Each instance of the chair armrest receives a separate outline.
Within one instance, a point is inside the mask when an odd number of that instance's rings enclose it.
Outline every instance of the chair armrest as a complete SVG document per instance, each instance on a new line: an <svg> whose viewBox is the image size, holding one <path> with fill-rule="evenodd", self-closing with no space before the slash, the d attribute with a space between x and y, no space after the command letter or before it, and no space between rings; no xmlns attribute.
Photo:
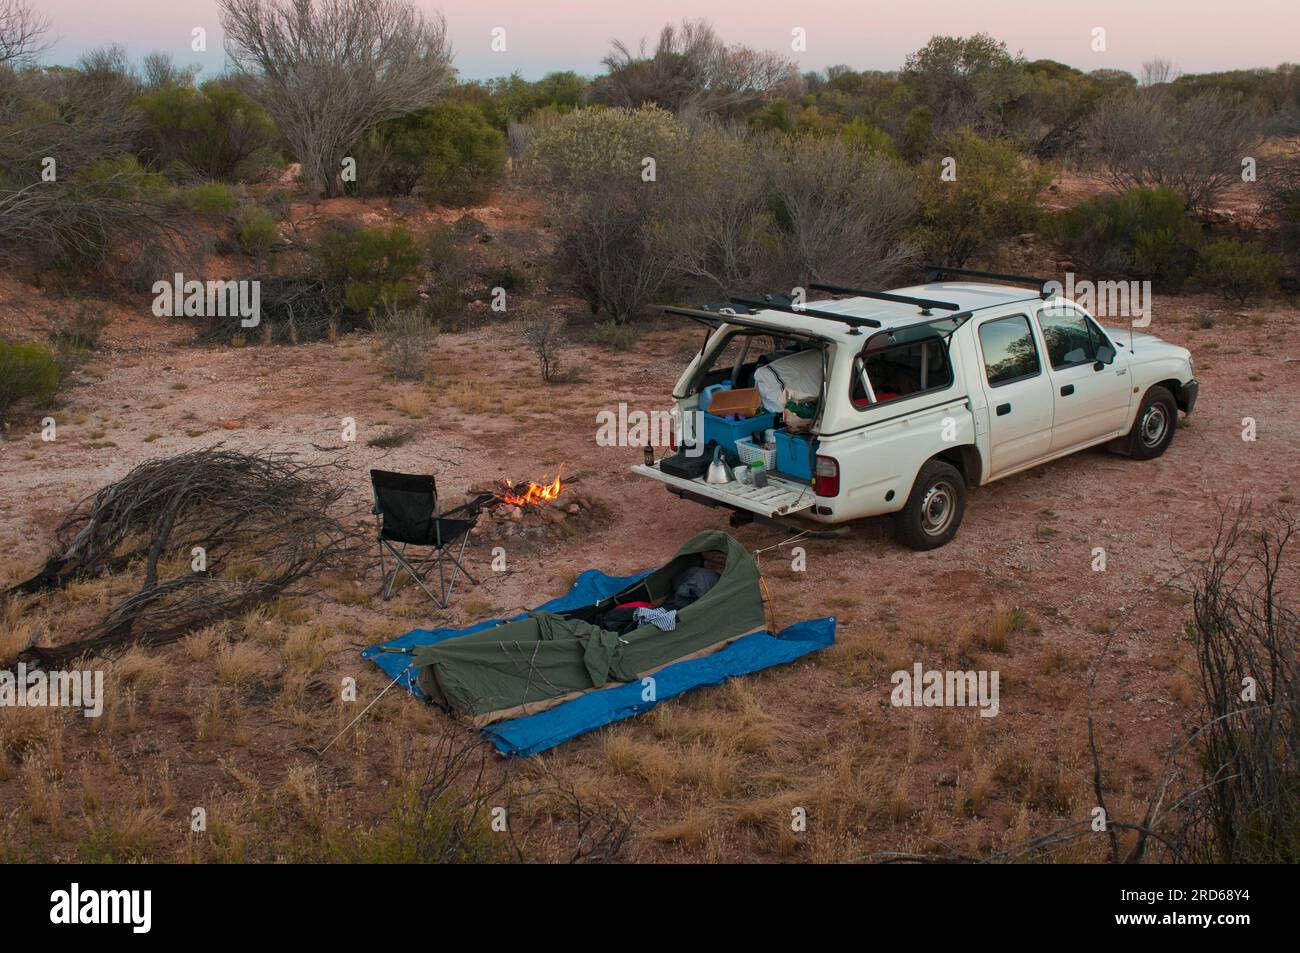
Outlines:
<svg viewBox="0 0 1300 953"><path fill-rule="evenodd" d="M496 499L495 495L490 493L485 493L479 495L472 500L454 508L441 513L442 516L450 516L462 512L469 512L476 515L486 504Z"/></svg>

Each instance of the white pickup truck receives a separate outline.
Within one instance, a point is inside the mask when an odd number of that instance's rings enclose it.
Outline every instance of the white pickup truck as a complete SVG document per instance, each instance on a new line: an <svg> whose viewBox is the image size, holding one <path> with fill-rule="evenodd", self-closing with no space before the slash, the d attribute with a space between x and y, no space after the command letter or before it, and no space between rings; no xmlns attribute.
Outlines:
<svg viewBox="0 0 1300 953"><path fill-rule="evenodd" d="M708 325L712 331L675 386L674 401L683 414L698 410L701 393L712 385L750 388L760 367L814 349L823 366L808 446L803 478L773 471L764 488L736 481L719 484L663 471L664 458L632 470L661 482L677 495L738 512L741 519L796 517L829 525L892 512L899 541L915 549L933 549L953 538L962 520L968 489L1101 443L1139 460L1160 456L1174 437L1178 411L1191 414L1199 389L1188 350L1128 329L1104 329L1075 302L1049 294L1040 279L936 268L927 283L884 293L817 284L810 287L836 297L794 304L789 298L735 299L727 306L664 309ZM1035 283L1037 291L1014 286Z"/></svg>

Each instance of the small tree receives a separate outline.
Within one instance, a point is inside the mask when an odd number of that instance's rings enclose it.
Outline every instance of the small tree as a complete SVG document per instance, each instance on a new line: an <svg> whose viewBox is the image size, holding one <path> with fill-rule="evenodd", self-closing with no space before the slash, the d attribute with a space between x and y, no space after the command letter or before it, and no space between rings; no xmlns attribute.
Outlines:
<svg viewBox="0 0 1300 953"><path fill-rule="evenodd" d="M1008 52L1005 44L983 33L968 37L934 36L924 47L908 56L901 77L918 104L926 106L933 117L936 134L944 136L965 128L972 128L985 135L1004 135L1006 131L1004 112L1025 87L1024 60Z"/></svg>
<svg viewBox="0 0 1300 953"><path fill-rule="evenodd" d="M684 130L665 110L651 107L640 109L581 109L541 129L531 144L523 165L530 180L556 202L561 262L594 312L604 309L615 322L626 321L661 289L675 267L675 245L664 226L673 203L686 200L679 183L687 182L683 152Z"/></svg>
<svg viewBox="0 0 1300 953"><path fill-rule="evenodd" d="M942 264L960 266L994 241L1031 227L1037 216L1036 198L1050 180L1051 170L1023 157L1007 142L984 139L967 129L951 140L944 160L932 159L919 167L917 173L923 211L922 236L932 258Z"/></svg>
<svg viewBox="0 0 1300 953"><path fill-rule="evenodd" d="M376 194L410 194L418 185L423 186L425 200L456 206L468 205L484 200L505 170L505 136L488 123L480 109L470 103L448 100L384 122L369 137L360 162L370 167L360 169L364 191Z"/></svg>
<svg viewBox="0 0 1300 953"><path fill-rule="evenodd" d="M29 64L47 45L45 37L49 29L49 20L26 0L0 0L0 65L19 67Z"/></svg>
<svg viewBox="0 0 1300 953"><path fill-rule="evenodd" d="M1107 193L1092 197L1049 221L1047 231L1075 262L1104 274L1151 280L1168 290L1177 290L1194 271L1199 247L1202 241L1200 225L1186 212L1181 196L1169 189L1132 189L1122 195Z"/></svg>
<svg viewBox="0 0 1300 953"><path fill-rule="evenodd" d="M546 314L526 319L520 333L524 342L534 353L538 360L541 379L545 382L553 382L558 378L561 368L562 352L567 343L565 335L567 321L563 316L554 314Z"/></svg>
<svg viewBox="0 0 1300 953"><path fill-rule="evenodd" d="M197 90L185 85L167 85L141 97L137 103L143 117L146 151L157 167L164 168L174 163L180 163L206 178L231 180L242 163L256 152L272 146L276 130L267 112L249 97L229 83L218 80L206 83Z"/></svg>
<svg viewBox="0 0 1300 953"><path fill-rule="evenodd" d="M323 232L317 239L313 249L320 263L322 274L338 306L355 315L366 315L374 309L379 311L411 305L416 296L416 280L422 265L422 254L413 236L400 225L387 229L336 229Z"/></svg>
<svg viewBox="0 0 1300 953"><path fill-rule="evenodd" d="M312 186L330 196L341 194L340 170L343 158L370 129L387 118L430 104L451 77L451 54L441 13L428 18L412 4L396 0L219 0L227 53L238 69L256 77L262 102L291 146Z"/></svg>
<svg viewBox="0 0 1300 953"><path fill-rule="evenodd" d="M1253 108L1239 97L1218 91L1204 92L1185 101L1176 100L1164 86L1122 92L1107 98L1094 110L1083 131L1092 156L1119 191L1137 187L1166 187L1181 195L1188 210L1206 210L1220 191L1240 177L1242 156L1251 155L1261 136L1260 120Z"/></svg>
<svg viewBox="0 0 1300 953"><path fill-rule="evenodd" d="M1294 548L1298 528L1294 513L1278 510L1254 515L1247 504L1221 512L1218 532L1208 556L1192 567L1193 619L1188 628L1196 650L1202 690L1201 726L1196 731L1203 782L1189 799L1191 846L1194 859L1222 863L1295 863L1300 860L1300 618L1294 604Z"/></svg>
<svg viewBox="0 0 1300 953"><path fill-rule="evenodd" d="M775 90L799 84L797 64L779 55L725 44L706 20L685 20L679 25L665 24L652 51L647 51L644 39L636 52L618 40L602 62L608 72L595 82L592 92L592 102L633 109L646 105L657 105L673 112L716 115L733 113L757 103Z"/></svg>
<svg viewBox="0 0 1300 953"><path fill-rule="evenodd" d="M786 144L770 143L763 155L762 176L773 224L764 244L770 251L766 269L769 280L786 289L816 280L842 280L877 285L885 282L916 259L917 248L905 237L917 211L916 193L904 168L854 144L838 140L803 139Z"/></svg>

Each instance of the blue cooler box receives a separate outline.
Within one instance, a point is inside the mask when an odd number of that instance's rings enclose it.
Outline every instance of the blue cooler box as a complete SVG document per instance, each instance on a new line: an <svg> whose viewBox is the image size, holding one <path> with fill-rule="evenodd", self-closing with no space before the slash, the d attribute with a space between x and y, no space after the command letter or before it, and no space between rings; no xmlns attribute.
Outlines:
<svg viewBox="0 0 1300 953"><path fill-rule="evenodd" d="M798 479L811 482L812 478L812 470L810 464L809 443L811 439L814 455L819 442L807 434L791 434L787 429L776 430L776 468L782 474Z"/></svg>
<svg viewBox="0 0 1300 953"><path fill-rule="evenodd" d="M715 441L735 453L735 442L756 432L772 428L776 425L777 414L763 414L740 420L734 421L705 412L703 416L704 442Z"/></svg>

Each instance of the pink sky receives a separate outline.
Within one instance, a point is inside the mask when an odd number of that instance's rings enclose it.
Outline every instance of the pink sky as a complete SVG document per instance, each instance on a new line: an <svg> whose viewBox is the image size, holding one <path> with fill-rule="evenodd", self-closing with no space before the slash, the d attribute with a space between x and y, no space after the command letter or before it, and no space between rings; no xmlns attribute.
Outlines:
<svg viewBox="0 0 1300 953"><path fill-rule="evenodd" d="M425 10L443 9L456 52L456 65L464 78L484 78L518 71L530 79L560 68L594 75L612 37L631 43L656 33L663 23L685 17L707 17L727 41L786 51L808 70L842 62L860 68L893 69L933 34L966 35L984 30L1030 58L1052 58L1086 70L1105 67L1136 71L1143 61L1157 55L1174 61L1185 73L1266 66L1300 60L1300 0L1075 0L913 0L884 7L865 0L698 0L694 3L615 0L447 0L415 0ZM158 49L171 53L182 63L201 63L207 76L221 71L224 61L215 0L36 0L52 21L57 41L45 58L50 62L69 63L88 48L114 41L124 44L133 59ZM190 35L195 26L207 29L207 53L190 52ZM791 30L797 26L807 31L807 53L790 51ZM507 52L490 52L491 32L497 25L506 29ZM1107 52L1094 52L1090 47L1094 26L1106 29Z"/></svg>

